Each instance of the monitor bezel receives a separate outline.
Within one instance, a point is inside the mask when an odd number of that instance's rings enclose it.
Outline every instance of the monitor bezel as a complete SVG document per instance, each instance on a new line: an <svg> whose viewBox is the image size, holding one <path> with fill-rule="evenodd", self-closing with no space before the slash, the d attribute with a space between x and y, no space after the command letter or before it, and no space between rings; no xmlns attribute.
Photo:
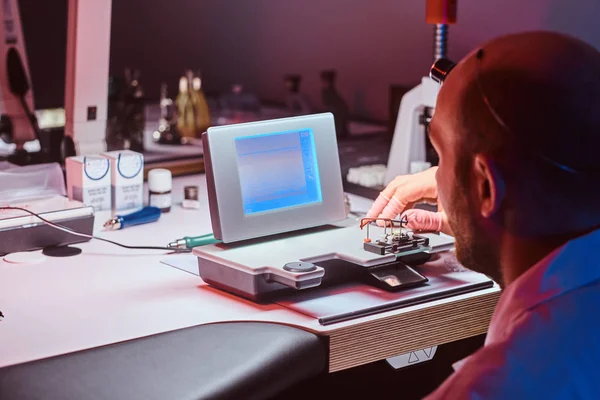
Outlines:
<svg viewBox="0 0 600 400"><path fill-rule="evenodd" d="M346 218L343 192L343 188L334 119L331 113L317 114L222 126L211 127L202 135L211 221L215 237L225 243L237 242L336 223ZM244 211L235 143L235 139L254 135L295 131L305 129L312 129L321 187L322 201L297 207L274 210L269 212L246 215Z"/></svg>

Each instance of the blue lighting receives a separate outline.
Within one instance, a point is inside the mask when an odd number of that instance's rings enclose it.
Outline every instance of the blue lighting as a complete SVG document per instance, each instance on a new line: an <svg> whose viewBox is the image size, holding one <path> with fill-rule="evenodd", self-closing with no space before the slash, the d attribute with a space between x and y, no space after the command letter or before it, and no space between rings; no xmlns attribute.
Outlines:
<svg viewBox="0 0 600 400"><path fill-rule="evenodd" d="M236 138L235 142L244 209L245 215L295 207L322 202L322 197L319 173L312 128L301 130L262 134Z"/></svg>

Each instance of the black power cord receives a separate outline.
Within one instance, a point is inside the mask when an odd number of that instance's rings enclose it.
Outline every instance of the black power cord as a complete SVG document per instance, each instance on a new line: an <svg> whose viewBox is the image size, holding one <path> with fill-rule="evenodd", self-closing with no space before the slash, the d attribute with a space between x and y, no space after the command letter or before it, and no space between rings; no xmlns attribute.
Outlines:
<svg viewBox="0 0 600 400"><path fill-rule="evenodd" d="M112 244L126 249L147 250L165 250L176 253L187 253L191 252L191 249L183 249L155 246L131 246L122 244L117 242L91 235L75 231L67 227L57 224L46 219L34 212L24 208L9 206L1 206L0 210L16 210L23 211L39 219L50 226L54 227L56 229L78 236L96 240Z"/></svg>

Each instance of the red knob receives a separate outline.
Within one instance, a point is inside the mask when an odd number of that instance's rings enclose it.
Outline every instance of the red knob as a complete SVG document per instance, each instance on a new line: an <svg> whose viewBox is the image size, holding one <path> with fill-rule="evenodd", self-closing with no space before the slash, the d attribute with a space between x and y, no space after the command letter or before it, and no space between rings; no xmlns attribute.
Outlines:
<svg viewBox="0 0 600 400"><path fill-rule="evenodd" d="M452 24L456 23L457 11L457 0L427 0L426 13L426 22L429 24Z"/></svg>

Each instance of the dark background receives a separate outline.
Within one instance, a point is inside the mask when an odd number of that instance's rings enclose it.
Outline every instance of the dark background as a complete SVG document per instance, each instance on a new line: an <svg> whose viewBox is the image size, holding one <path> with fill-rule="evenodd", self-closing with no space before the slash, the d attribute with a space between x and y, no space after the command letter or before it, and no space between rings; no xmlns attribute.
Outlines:
<svg viewBox="0 0 600 400"><path fill-rule="evenodd" d="M174 96L178 78L185 68L201 69L206 91L227 90L232 82L240 82L264 100L282 102L284 93L282 76L287 73L300 73L304 76L303 89L319 104L319 70L327 68L338 68L340 90L349 103L354 115L382 121L388 117L388 92L390 84L412 85L417 84L432 62L432 27L425 23L425 0L113 0L110 69L112 74L121 74L125 67L139 68L142 73L141 82L150 98L158 99L160 83L165 80ZM495 36L509 32L538 29L557 30L577 36L600 48L600 0L459 0L458 5L458 23L450 28L449 55L457 60L478 44ZM37 109L63 106L67 18L67 0L19 0Z"/></svg>

